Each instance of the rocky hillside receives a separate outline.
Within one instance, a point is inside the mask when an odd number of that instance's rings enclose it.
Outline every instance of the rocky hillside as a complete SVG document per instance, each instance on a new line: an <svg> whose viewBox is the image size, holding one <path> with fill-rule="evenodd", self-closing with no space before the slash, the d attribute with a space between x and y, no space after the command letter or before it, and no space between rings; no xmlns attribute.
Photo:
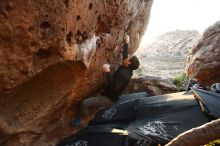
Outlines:
<svg viewBox="0 0 220 146"><path fill-rule="evenodd" d="M98 0L1 0L0 5L0 106L0 145L9 146L45 146L54 145L57 141L79 129L69 127L69 121L75 117L75 104L93 92L100 88L103 82L103 75L100 66L104 63L111 63L113 68L118 66L121 58L114 52L117 45L122 44L124 34L130 35L132 52L136 50L147 25L150 11L153 0L142 0L138 1L128 0L104 0L106 1Z"/></svg>
<svg viewBox="0 0 220 146"><path fill-rule="evenodd" d="M189 55L187 59L187 66L186 71L187 69L187 74L192 78L196 78L200 82L203 84L211 84L216 82L220 82L220 21L219 21L207 28L203 34L202 38L197 45L197 46L191 49Z"/></svg>
<svg viewBox="0 0 220 146"><path fill-rule="evenodd" d="M160 36L156 37L154 41L143 48L138 49L137 55L138 55L142 63L141 70L139 70L138 74L145 74L170 78L181 72L183 72L185 67L186 57L189 49L196 45L201 36L200 35L197 31L191 31L175 30L177 31L168 32Z"/></svg>

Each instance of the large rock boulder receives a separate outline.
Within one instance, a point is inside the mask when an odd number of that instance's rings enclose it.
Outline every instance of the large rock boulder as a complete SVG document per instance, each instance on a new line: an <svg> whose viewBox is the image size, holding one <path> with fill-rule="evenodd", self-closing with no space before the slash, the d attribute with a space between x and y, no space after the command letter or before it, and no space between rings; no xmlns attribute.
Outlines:
<svg viewBox="0 0 220 146"><path fill-rule="evenodd" d="M188 51L197 44L198 41L201 37L200 33L195 30L176 30L174 31L168 32L155 38L152 42L144 46L139 48L137 52L138 55L142 64L141 63L141 68L138 73L139 74L146 74L155 76L159 76L163 77L172 78L178 74L184 72L186 61Z"/></svg>
<svg viewBox="0 0 220 146"><path fill-rule="evenodd" d="M130 93L135 92L133 93L140 92L146 92L151 95L160 95L165 94L178 92L179 90L172 82L172 80L154 76L143 75L136 78L133 78L127 90L127 93Z"/></svg>
<svg viewBox="0 0 220 146"><path fill-rule="evenodd" d="M220 20L213 25L206 29L201 40L198 43L196 47L190 50L189 55L187 61L187 66L186 70L189 77L198 79L199 82L203 84L211 84L216 82L220 82Z"/></svg>
<svg viewBox="0 0 220 146"><path fill-rule="evenodd" d="M27 145L54 145L58 140L77 130L68 126L69 119L74 117L75 106L71 106L84 98L91 93L100 88L103 82L103 75L99 65L106 63L111 63L114 69L119 65L120 57L114 52L118 45L122 44L123 37L127 32L131 37L131 54L137 49L144 31L147 25L151 6L153 0L142 0L138 1L128 0L107 0L103 1L99 0L64 0L60 1L54 0L1 0L0 5L0 105L0 145L10 146Z"/></svg>

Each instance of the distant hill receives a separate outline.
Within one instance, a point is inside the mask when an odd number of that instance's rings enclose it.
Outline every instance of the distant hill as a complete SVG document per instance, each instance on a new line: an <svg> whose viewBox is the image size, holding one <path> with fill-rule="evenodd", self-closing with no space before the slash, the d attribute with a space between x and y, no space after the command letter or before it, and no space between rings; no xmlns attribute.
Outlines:
<svg viewBox="0 0 220 146"><path fill-rule="evenodd" d="M160 36L156 37L154 41L152 43L148 44L144 47L139 49L136 53L139 57L141 62L141 66L139 70L138 69L137 74L144 74L157 76L161 76L167 78L171 78L177 74L183 71L184 71L186 61L186 57L189 49L195 46L201 37L200 33L195 30L190 31L180 30L175 30L177 31L168 32Z"/></svg>

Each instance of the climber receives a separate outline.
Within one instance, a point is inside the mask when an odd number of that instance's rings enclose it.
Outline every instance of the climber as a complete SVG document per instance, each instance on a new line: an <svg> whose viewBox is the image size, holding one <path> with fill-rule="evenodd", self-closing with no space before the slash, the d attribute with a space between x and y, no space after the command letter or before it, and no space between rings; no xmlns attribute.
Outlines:
<svg viewBox="0 0 220 146"><path fill-rule="evenodd" d="M119 47L119 45L116 46L114 52L118 57L121 57L122 55L122 61L125 61L123 60L128 59L129 55L129 47L130 39L129 35L125 35L124 38L123 42L123 46L121 47Z"/></svg>
<svg viewBox="0 0 220 146"><path fill-rule="evenodd" d="M117 101L119 97L130 82L133 72L133 70L136 70L139 66L140 64L138 58L135 56L128 58L128 54L129 50L128 51L128 46L130 39L130 38L127 34L124 38L125 44L124 42L124 47L122 53L123 61L123 65L120 66L117 70L113 76L111 71L110 69L110 65L106 64L105 63L102 67L104 74L105 72L107 82L105 87L104 92L102 92L101 96L93 97L88 98L82 101L80 105L80 111L77 113L81 114L79 116L81 120L75 120L71 122L71 125L80 125L85 122L84 121L88 120L88 119L92 112L94 112L102 108L112 104L112 102L113 102Z"/></svg>
<svg viewBox="0 0 220 146"><path fill-rule="evenodd" d="M113 76L111 71L109 65L103 65L103 71L105 72L107 79L107 84L103 93L101 94L107 97L113 102L117 101L119 97L125 89L129 83L130 81L134 70L138 69L138 68L140 64L138 58L135 56L134 56L129 59L126 59L123 61L123 65L119 67Z"/></svg>
<svg viewBox="0 0 220 146"><path fill-rule="evenodd" d="M126 59L128 59L129 53L129 45L130 39L129 35L125 35L124 40L123 48L122 53L123 61Z"/></svg>
<svg viewBox="0 0 220 146"><path fill-rule="evenodd" d="M220 83L216 83L211 86L211 91L218 93L220 93Z"/></svg>
<svg viewBox="0 0 220 146"><path fill-rule="evenodd" d="M106 85L104 90L105 91L101 93L101 96L87 98L80 103L80 108L78 112L79 116L78 115L79 119L78 119L71 121L70 125L73 126L77 126L81 125L85 126L86 122L92 119L92 115L102 108L110 106L110 105L118 100L119 96L121 96L123 92L128 85L131 79L133 72L133 70L136 70L139 66L140 64L138 59L135 55L133 57L124 61L123 65L118 68L114 75L112 73L110 67L110 65L106 64L105 63L102 67L107 79Z"/></svg>

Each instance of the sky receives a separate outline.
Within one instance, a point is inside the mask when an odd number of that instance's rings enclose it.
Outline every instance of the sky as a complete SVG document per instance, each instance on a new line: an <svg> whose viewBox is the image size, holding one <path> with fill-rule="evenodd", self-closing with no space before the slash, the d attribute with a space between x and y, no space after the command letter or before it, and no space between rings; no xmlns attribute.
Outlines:
<svg viewBox="0 0 220 146"><path fill-rule="evenodd" d="M173 31L177 29L184 30L196 30L200 32L202 34L205 29L210 26L216 22L220 20L220 0L154 0L153 6L152 6L150 19L147 30L144 35L142 39L142 43L141 46L148 43L152 41L156 36L164 34L166 32Z"/></svg>

